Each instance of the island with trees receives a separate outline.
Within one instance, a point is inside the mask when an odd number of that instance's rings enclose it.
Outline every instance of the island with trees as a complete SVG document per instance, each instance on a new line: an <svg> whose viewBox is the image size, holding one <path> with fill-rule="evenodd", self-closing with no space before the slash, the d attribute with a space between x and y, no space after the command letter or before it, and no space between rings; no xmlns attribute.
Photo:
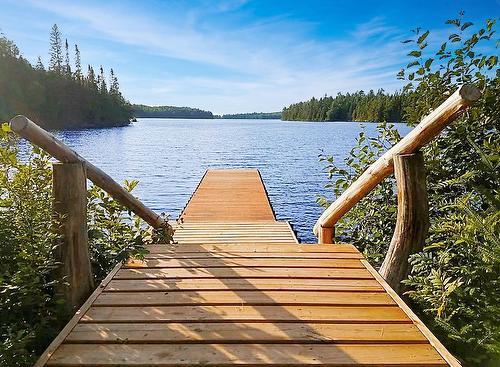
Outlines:
<svg viewBox="0 0 500 367"><path fill-rule="evenodd" d="M0 37L0 119L5 121L17 114L23 114L31 118L43 127L51 129L93 127L123 126L129 124L132 116L132 111L130 105L123 97L120 91L117 76L111 68L107 78L102 66L95 71L93 67L89 65L85 74L82 68L79 48L76 44L70 47L68 40L64 40L58 26L54 24L50 33L50 61L46 69L40 57L34 66L22 56L17 46L2 33ZM70 49L74 50L73 63L70 62Z"/></svg>

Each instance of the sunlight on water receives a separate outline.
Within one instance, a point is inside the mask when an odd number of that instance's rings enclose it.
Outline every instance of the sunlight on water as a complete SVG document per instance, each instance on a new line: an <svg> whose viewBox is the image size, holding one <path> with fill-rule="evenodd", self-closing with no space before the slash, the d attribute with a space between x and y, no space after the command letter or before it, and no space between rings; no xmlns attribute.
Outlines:
<svg viewBox="0 0 500 367"><path fill-rule="evenodd" d="M312 232L312 227L323 209L314 202L319 194L333 195L324 189L327 179L322 165L317 158L322 148L325 153L332 154L340 161L351 148L361 128L359 123L345 122L320 123L247 120L207 120L141 119L131 126L118 128L63 131L58 133L59 137L80 154L119 181L136 179L141 182L133 193L155 211L169 213L175 220L195 189L205 170L209 168L258 168L261 173L278 219L291 221L302 243L317 241ZM367 133L375 134L376 124L365 124ZM409 128L400 124L399 131L406 133Z"/></svg>

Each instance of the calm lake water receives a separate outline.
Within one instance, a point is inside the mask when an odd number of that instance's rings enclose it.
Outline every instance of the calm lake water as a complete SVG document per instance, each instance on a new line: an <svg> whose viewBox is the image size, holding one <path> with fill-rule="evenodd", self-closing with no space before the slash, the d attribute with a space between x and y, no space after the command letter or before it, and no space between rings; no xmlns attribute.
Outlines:
<svg viewBox="0 0 500 367"><path fill-rule="evenodd" d="M169 213L172 219L176 219L192 194L207 168L258 168L261 173L278 219L290 221L303 243L317 241L311 230L323 209L314 202L319 194L333 196L323 187L327 182L327 177L318 158L319 151L334 155L338 162L348 153L361 129L361 124L350 122L328 122L324 123L271 121L267 120L196 120L174 119L142 119L130 126L105 129L91 129L59 132L58 136L84 157L105 171L118 181L137 179L140 183L133 193L155 211ZM367 133L375 134L376 124L364 124ZM398 128L403 134L408 131L407 126L399 124Z"/></svg>

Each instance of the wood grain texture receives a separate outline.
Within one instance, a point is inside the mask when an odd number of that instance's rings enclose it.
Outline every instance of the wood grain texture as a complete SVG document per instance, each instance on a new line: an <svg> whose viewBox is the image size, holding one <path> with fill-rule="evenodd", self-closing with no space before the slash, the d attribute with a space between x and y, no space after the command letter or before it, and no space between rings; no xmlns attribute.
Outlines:
<svg viewBox="0 0 500 367"><path fill-rule="evenodd" d="M227 221L207 221L207 217L189 220L176 226L178 243L170 245L151 245L145 260L132 260L121 266L86 309L84 315L74 323L48 358L47 366L190 366L197 365L228 366L238 364L250 366L300 366L313 365L336 366L446 366L445 362L420 328L366 266L361 254L351 245L298 245L289 224L268 219L272 211L264 199L259 202L267 219L260 220L251 215L245 223L230 212L237 210L233 205L239 200L251 212L258 207L245 199L250 189L243 187L247 177L260 178L250 170L241 182L244 195L235 193L230 200L210 194L212 202L201 200L191 206L192 210L202 210L204 205L216 205L205 214L225 217ZM209 170L196 191L211 193L217 182L202 188ZM264 187L256 192L265 195ZM225 177L231 176L229 171L223 171Z"/></svg>
<svg viewBox="0 0 500 367"><path fill-rule="evenodd" d="M311 365L334 366L418 366L433 367L447 365L431 346L426 344L338 345L306 344L178 344L171 345L159 344L154 345L134 344L64 344L55 354L47 366L73 366L77 365L110 366L123 366L127 365L142 366L193 366L197 365L220 366L245 365L250 366L300 366Z"/></svg>
<svg viewBox="0 0 500 367"><path fill-rule="evenodd" d="M400 295L405 291L401 282L406 279L410 271L409 256L423 250L429 227L429 213L425 170L423 154L418 152L413 154L397 155L394 158L395 175L397 184L397 196L398 200L397 217L394 233L388 250L379 272L391 287Z"/></svg>
<svg viewBox="0 0 500 367"><path fill-rule="evenodd" d="M289 343L293 342L312 343L348 343L363 344L376 343L427 344L427 340L414 325L400 324L335 324L313 323L273 323L265 322L249 323L239 322L237 323L146 323L122 324L118 323L98 324L78 324L68 336L65 342L72 343L140 343L144 344L163 343L203 343L208 344L221 342L228 343Z"/></svg>
<svg viewBox="0 0 500 367"><path fill-rule="evenodd" d="M68 313L72 314L82 305L92 292L94 284L89 252L87 224L87 193L85 168L82 162L75 163L53 163L53 204L54 216L61 235L60 242L53 252L59 265L57 279L65 280L58 285L57 290L63 297Z"/></svg>
<svg viewBox="0 0 500 367"><path fill-rule="evenodd" d="M223 221L227 222L242 221L275 221L275 216L269 200L259 172L257 170L250 169L246 170L208 170L188 203L179 218L181 222L200 222Z"/></svg>

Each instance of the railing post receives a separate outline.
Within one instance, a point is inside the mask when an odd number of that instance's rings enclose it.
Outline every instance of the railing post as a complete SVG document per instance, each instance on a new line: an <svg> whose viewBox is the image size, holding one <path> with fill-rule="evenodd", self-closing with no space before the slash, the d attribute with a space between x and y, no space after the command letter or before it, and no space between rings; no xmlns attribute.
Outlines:
<svg viewBox="0 0 500 367"><path fill-rule="evenodd" d="M61 264L59 268L59 276L64 282L59 288L59 292L63 295L68 311L73 311L81 305L94 289L94 285L89 254L86 210L87 202L86 175L84 165L81 161L76 163L53 163L53 194L54 200L53 205L54 215L60 230L61 240L55 251L56 258Z"/></svg>
<svg viewBox="0 0 500 367"><path fill-rule="evenodd" d="M401 293L402 289L401 281L407 278L410 269L408 259L410 255L422 250L427 236L429 225L429 217L424 160L421 152L394 155L394 168L398 194L398 207L396 227L387 253L379 273L396 292Z"/></svg>
<svg viewBox="0 0 500 367"><path fill-rule="evenodd" d="M334 227L325 227L321 226L318 235L318 244L333 244L334 242Z"/></svg>

